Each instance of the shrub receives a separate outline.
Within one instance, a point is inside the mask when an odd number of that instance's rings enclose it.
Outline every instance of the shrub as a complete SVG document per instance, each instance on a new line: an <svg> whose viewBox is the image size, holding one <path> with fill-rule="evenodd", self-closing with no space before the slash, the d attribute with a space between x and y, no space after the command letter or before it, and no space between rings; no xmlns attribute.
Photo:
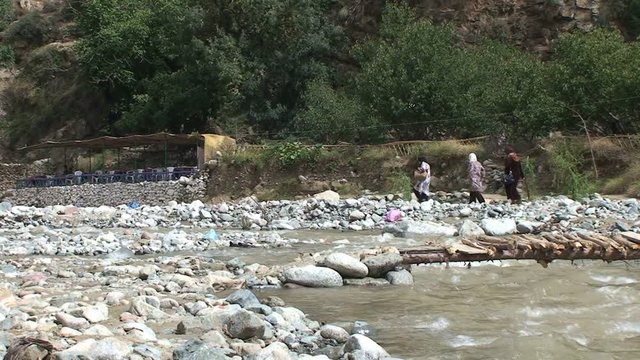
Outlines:
<svg viewBox="0 0 640 360"><path fill-rule="evenodd" d="M33 12L22 17L8 28L5 35L6 40L10 43L14 43L25 42L32 46L39 46L45 43L48 39L48 35L51 30L48 21L42 17L40 13L36 12Z"/></svg>
<svg viewBox="0 0 640 360"><path fill-rule="evenodd" d="M340 93L333 89L331 85L321 80L314 80L308 87L303 96L305 106L294 119L294 126L301 136L326 144L333 144L341 141L353 143L377 142L381 137L381 130L376 119L368 115L360 102L356 99Z"/></svg>
<svg viewBox="0 0 640 360"><path fill-rule="evenodd" d="M0 45L0 67L4 68L8 68L13 66L15 62L15 55L12 48L9 46L4 45Z"/></svg>
<svg viewBox="0 0 640 360"><path fill-rule="evenodd" d="M282 167L292 167L298 165L309 164L313 164L317 162L320 155L322 147L320 146L310 146L304 145L298 142L288 142L284 143L281 143L273 147L266 153L270 158L276 160Z"/></svg>
<svg viewBox="0 0 640 360"><path fill-rule="evenodd" d="M551 153L550 162L553 179L553 186L560 191L575 198L582 196L587 195L595 190L595 186L590 176L581 170L583 162L582 156L583 154L582 148L578 148L568 142L564 141L556 144L550 149Z"/></svg>
<svg viewBox="0 0 640 360"><path fill-rule="evenodd" d="M386 177L385 182L385 191L396 194L402 194L405 199L409 199L411 197L412 189L413 185L411 177L405 172L399 171L394 171Z"/></svg>

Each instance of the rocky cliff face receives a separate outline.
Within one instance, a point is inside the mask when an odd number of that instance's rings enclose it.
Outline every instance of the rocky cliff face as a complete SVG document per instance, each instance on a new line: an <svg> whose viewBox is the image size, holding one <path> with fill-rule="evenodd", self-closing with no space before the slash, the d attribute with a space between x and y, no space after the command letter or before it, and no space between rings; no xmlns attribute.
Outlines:
<svg viewBox="0 0 640 360"><path fill-rule="evenodd" d="M550 42L561 33L577 29L589 31L598 23L607 23L611 21L609 12L600 0L411 0L411 4L421 15L432 19L437 22L447 22L457 25L461 37L466 41L472 43L483 37L499 38L513 42L527 49L544 55L548 52ZM351 0L344 2L342 8L335 15L356 37L363 37L375 33L386 1L382 0Z"/></svg>

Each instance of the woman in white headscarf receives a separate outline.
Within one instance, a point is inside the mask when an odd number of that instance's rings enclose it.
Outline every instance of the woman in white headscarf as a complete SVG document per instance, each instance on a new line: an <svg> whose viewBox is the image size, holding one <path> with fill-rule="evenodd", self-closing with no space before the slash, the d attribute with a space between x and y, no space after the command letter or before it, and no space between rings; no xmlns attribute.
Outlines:
<svg viewBox="0 0 640 360"><path fill-rule="evenodd" d="M431 174L430 167L425 156L422 156L418 158L417 166L414 170L414 184L413 191L419 202L429 201L429 188L431 180Z"/></svg>
<svg viewBox="0 0 640 360"><path fill-rule="evenodd" d="M476 155L473 153L469 153L469 175L471 183L470 200L470 204L476 201L480 203L484 203L485 199L483 198L482 193L484 190L484 183L485 171L483 166L477 159Z"/></svg>

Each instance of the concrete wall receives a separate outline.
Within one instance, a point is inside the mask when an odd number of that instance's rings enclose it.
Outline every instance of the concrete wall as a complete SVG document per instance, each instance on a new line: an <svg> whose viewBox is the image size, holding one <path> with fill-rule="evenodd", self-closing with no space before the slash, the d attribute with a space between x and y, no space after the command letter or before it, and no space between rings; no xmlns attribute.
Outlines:
<svg viewBox="0 0 640 360"><path fill-rule="evenodd" d="M7 192L4 201L10 202L14 205L39 206L37 207L60 205L93 206L94 207L103 205L114 206L135 202L145 205L164 205L168 202L174 200L178 202L190 202L204 197L206 192L206 179L199 178L180 181L149 182L132 184L124 183L100 184L87 184L75 186L15 189Z"/></svg>

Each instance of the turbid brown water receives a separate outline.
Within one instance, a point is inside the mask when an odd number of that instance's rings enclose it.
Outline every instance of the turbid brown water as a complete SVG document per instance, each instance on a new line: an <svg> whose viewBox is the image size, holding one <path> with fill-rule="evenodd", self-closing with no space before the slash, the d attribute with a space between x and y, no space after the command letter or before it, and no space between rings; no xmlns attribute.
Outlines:
<svg viewBox="0 0 640 360"><path fill-rule="evenodd" d="M534 262L509 262L490 264L474 264L468 269L461 264L447 268L443 265L414 267L415 287L347 287L331 289L296 289L262 290L262 295L278 295L291 306L298 307L316 320L330 322L362 320L370 323L374 330L372 337L393 355L409 359L636 359L640 350L640 264L612 263L585 261L575 263L553 262L546 270ZM248 262L280 262L294 257L298 253L335 247L342 249L380 245L410 245L413 241L350 233L306 233L288 234L299 239L324 239L324 244L298 245L291 249L260 250L238 249L235 253Z"/></svg>

